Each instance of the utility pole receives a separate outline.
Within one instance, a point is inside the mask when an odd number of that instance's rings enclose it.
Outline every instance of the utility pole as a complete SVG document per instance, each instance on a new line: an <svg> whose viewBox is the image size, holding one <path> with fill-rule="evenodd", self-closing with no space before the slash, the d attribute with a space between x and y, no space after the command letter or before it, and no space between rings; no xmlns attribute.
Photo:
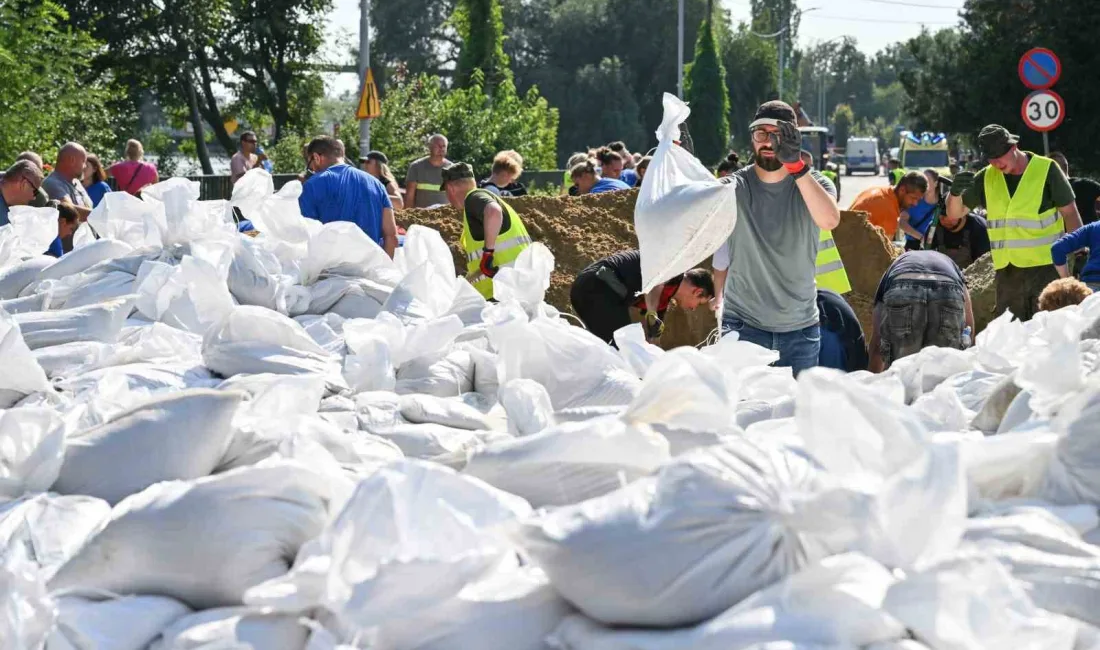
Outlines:
<svg viewBox="0 0 1100 650"><path fill-rule="evenodd" d="M360 88L361 93L366 80L367 71L370 65L370 0L360 0L361 17L360 22L360 44L358 60L358 71L361 83ZM370 133L371 119L361 119L359 123L359 142L360 156L365 155L370 149Z"/></svg>
<svg viewBox="0 0 1100 650"><path fill-rule="evenodd" d="M790 19L795 14L802 15L819 9L821 7L812 7L807 9L795 11L785 16L784 25L776 32L769 34L761 34L754 32L750 32L754 35L763 38L778 38L778 87L779 99L783 100L784 78L784 62L785 36L790 27Z"/></svg>
<svg viewBox="0 0 1100 650"><path fill-rule="evenodd" d="M678 0L678 32L677 55L677 62L678 96L682 101L684 97L683 80L684 58L684 40L685 18L685 0Z"/></svg>

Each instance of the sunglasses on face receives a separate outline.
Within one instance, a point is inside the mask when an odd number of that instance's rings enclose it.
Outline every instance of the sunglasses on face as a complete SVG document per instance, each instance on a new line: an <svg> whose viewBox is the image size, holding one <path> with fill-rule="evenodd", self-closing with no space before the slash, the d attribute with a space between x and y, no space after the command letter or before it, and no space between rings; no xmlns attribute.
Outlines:
<svg viewBox="0 0 1100 650"><path fill-rule="evenodd" d="M243 142L253 144L257 142L257 140L253 139L245 139L247 140L243 140Z"/></svg>
<svg viewBox="0 0 1100 650"><path fill-rule="evenodd" d="M23 179L31 189L33 194L37 194L41 186L37 186L30 180L24 177Z"/></svg>

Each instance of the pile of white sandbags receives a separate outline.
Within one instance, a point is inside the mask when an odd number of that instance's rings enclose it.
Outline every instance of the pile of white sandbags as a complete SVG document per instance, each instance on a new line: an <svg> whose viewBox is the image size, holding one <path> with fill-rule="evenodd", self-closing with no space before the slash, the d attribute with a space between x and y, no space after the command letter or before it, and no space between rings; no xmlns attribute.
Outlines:
<svg viewBox="0 0 1100 650"><path fill-rule="evenodd" d="M771 352L730 336L707 348L664 351L645 343L638 325L617 332L618 351L568 322L543 301L554 259L537 243L497 278L497 303L487 303L459 276L440 234L414 225L393 261L353 226L304 220L296 208L297 182L274 194L266 172L253 170L237 185L233 202L262 232L252 239L234 231L229 203L198 201L196 185L174 178L151 188L144 199L109 193L82 229L74 251L57 261L43 259L33 226L52 223L50 211L18 210L0 232L0 647L16 650L183 650L241 648L260 650L736 650L752 648L1013 648L1065 650L1100 647L1100 347L1100 297L1023 323L1001 317L967 350L927 349L878 376L813 369L795 380Z"/></svg>

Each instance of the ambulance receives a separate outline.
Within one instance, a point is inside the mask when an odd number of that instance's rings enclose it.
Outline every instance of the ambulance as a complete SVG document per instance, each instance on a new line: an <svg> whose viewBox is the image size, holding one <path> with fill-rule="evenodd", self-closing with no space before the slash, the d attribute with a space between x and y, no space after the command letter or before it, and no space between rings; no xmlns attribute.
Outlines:
<svg viewBox="0 0 1100 650"><path fill-rule="evenodd" d="M933 133L925 132L920 134L904 131L901 135L901 142L898 157L901 168L910 171L922 171L926 169L933 169L941 176L950 176L948 143L946 137L943 133Z"/></svg>

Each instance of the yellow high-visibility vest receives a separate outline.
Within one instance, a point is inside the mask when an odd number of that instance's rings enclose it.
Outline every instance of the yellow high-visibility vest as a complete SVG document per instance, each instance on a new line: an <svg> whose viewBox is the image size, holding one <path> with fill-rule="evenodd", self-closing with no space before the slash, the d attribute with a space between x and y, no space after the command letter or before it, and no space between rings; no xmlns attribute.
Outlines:
<svg viewBox="0 0 1100 650"><path fill-rule="evenodd" d="M903 168L899 168L891 171L890 170L891 184L895 186L899 183L901 179L907 172L907 170Z"/></svg>
<svg viewBox="0 0 1100 650"><path fill-rule="evenodd" d="M1064 222L1056 207L1040 212L1042 197L1052 159L1034 154L1029 162L1014 194L1010 196L1004 174L995 167L987 167L984 173L984 186L989 236L994 266L998 270L1010 265L1020 268L1040 267L1052 264L1051 245L1064 234Z"/></svg>
<svg viewBox="0 0 1100 650"><path fill-rule="evenodd" d="M474 192L483 192L491 197L509 217L509 229L498 234L495 244L493 264L499 267L511 266L519 255L532 241L523 224L512 207L496 195L483 189L474 189L467 193L467 197ZM464 209L463 216L463 229L461 237L461 245L466 254L467 266L467 278L483 297L489 299L493 297L492 279L485 276L480 272L480 261L484 251L484 241L474 239L470 231L468 219Z"/></svg>
<svg viewBox="0 0 1100 650"><path fill-rule="evenodd" d="M818 250L816 258L816 282L819 287L832 290L840 294L848 293L852 289L838 249L830 231L820 230Z"/></svg>

